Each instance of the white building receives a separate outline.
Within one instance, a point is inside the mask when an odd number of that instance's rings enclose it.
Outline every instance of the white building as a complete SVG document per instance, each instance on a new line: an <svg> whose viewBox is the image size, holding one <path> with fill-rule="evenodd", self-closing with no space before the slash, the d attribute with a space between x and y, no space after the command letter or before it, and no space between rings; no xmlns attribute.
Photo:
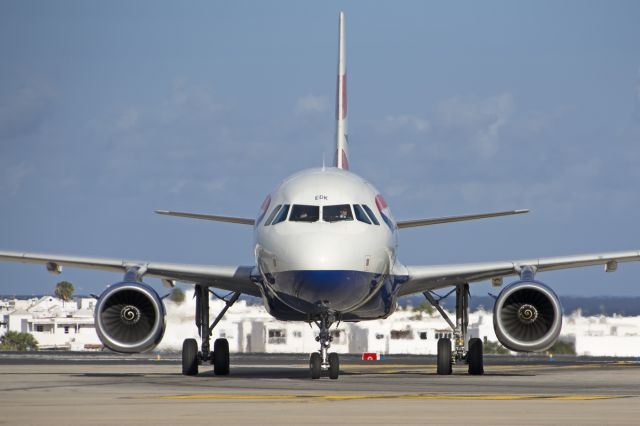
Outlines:
<svg viewBox="0 0 640 426"><path fill-rule="evenodd" d="M7 331L24 332L30 333L37 339L40 349L58 349L81 350L101 349L102 345L95 331L93 313L95 302L94 298L82 298L74 301L66 302L51 296L24 300L13 300L0 304L0 331L0 335L4 335Z"/></svg>
<svg viewBox="0 0 640 426"><path fill-rule="evenodd" d="M50 296L29 300L7 300L0 302L0 336L7 331L31 332L44 350L54 348L77 350L102 349L93 324L94 299L87 298L65 303ZM387 319L334 325L331 330L333 338L331 350L340 353L377 352L387 354L436 354L438 337L451 337L451 330L438 313L432 315L411 309L400 309ZM213 330L212 341L223 336L228 339L231 352L298 353L308 353L318 350L319 345L315 339L318 334L317 326L305 323L276 321L262 306L250 306L239 300ZM574 342L577 355L610 356L640 356L640 317L598 316L584 317L578 312L563 318L562 340ZM195 300L188 294L183 303L177 304L165 298L167 323L164 337L156 351L179 351L185 338L200 339L194 322ZM469 337L478 337L487 341L498 341L493 329L492 312L479 310L469 315ZM211 321L224 306L223 301L215 300L211 302Z"/></svg>

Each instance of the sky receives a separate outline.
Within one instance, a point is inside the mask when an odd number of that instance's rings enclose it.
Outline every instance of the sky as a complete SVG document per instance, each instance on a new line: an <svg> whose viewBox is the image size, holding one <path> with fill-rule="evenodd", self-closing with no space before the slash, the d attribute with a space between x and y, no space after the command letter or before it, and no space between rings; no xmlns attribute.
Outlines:
<svg viewBox="0 0 640 426"><path fill-rule="evenodd" d="M346 13L350 159L351 170L371 181L384 194L397 220L526 208L532 213L512 217L400 230L399 259L409 265L476 262L640 249L640 3L635 1L518 1L388 2L374 1L178 2L2 1L0 7L0 249L157 261L223 265L253 264L252 227L153 215L155 208L254 217L265 196L286 176L304 168L316 167L333 157L338 12ZM49 294L60 279L72 281L80 294L97 293L122 277L106 272L67 269L58 277L47 273L42 266L0 263L0 294ZM621 264L617 273L605 274L600 266L537 275L561 295L640 295L640 263ZM472 286L472 295L496 291L485 283Z"/></svg>

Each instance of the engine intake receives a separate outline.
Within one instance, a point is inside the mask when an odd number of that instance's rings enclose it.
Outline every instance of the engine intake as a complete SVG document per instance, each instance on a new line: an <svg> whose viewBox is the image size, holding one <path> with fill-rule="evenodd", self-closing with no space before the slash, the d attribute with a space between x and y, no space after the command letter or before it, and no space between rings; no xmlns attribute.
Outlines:
<svg viewBox="0 0 640 426"><path fill-rule="evenodd" d="M113 351L127 353L135 353L147 351L155 347L162 339L165 328L165 311L162 301L154 289L142 282L121 282L110 286L103 292L98 300L95 310L95 319L96 331L100 339L105 346Z"/></svg>
<svg viewBox="0 0 640 426"><path fill-rule="evenodd" d="M501 292L496 301L493 314L494 329L499 341L510 350L528 352L546 350L555 343L561 330L562 322L562 309L558 298L552 290L544 284L536 281L518 281L509 285Z"/></svg>

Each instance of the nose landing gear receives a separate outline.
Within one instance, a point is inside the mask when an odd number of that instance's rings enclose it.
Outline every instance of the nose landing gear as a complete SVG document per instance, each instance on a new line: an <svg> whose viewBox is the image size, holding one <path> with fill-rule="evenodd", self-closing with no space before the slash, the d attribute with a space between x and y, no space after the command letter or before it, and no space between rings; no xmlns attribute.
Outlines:
<svg viewBox="0 0 640 426"><path fill-rule="evenodd" d="M319 320L314 323L319 327L320 331L319 336L315 338L320 344L320 351L312 353L309 360L311 379L319 379L323 372L328 372L329 379L338 379L339 375L339 356L336 352L329 353L329 349L331 344L332 338L330 334L329 329L335 320L335 316L331 313L327 311L322 313Z"/></svg>

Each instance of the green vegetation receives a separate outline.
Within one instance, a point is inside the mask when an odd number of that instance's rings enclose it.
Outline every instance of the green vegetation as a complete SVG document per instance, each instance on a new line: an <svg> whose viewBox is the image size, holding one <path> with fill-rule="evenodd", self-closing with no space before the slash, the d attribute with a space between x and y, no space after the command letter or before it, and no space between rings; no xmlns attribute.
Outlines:
<svg viewBox="0 0 640 426"><path fill-rule="evenodd" d="M4 336L0 337L0 350L7 351L33 351L38 350L38 343L34 336L29 333L22 332L8 331Z"/></svg>
<svg viewBox="0 0 640 426"><path fill-rule="evenodd" d="M173 288L170 294L169 299L170 300L177 304L182 304L185 300L185 294L183 290L177 287L176 287L174 288Z"/></svg>
<svg viewBox="0 0 640 426"><path fill-rule="evenodd" d="M484 354L499 354L501 355L506 354L510 354L510 351L498 342L493 341L489 341L485 339L483 343L483 350Z"/></svg>
<svg viewBox="0 0 640 426"><path fill-rule="evenodd" d="M422 303L416 307L412 308L415 313L410 319L413 320L421 320L424 314L425 314L432 317L435 312L435 308L432 307L431 304L427 303L428 302L424 302Z"/></svg>
<svg viewBox="0 0 640 426"><path fill-rule="evenodd" d="M56 297L66 302L71 301L72 297L75 290L73 284L67 281L62 281L56 284L54 293Z"/></svg>
<svg viewBox="0 0 640 426"><path fill-rule="evenodd" d="M550 349L545 352L556 355L561 354L572 355L576 355L575 344L574 342L570 342L566 341L558 340Z"/></svg>

